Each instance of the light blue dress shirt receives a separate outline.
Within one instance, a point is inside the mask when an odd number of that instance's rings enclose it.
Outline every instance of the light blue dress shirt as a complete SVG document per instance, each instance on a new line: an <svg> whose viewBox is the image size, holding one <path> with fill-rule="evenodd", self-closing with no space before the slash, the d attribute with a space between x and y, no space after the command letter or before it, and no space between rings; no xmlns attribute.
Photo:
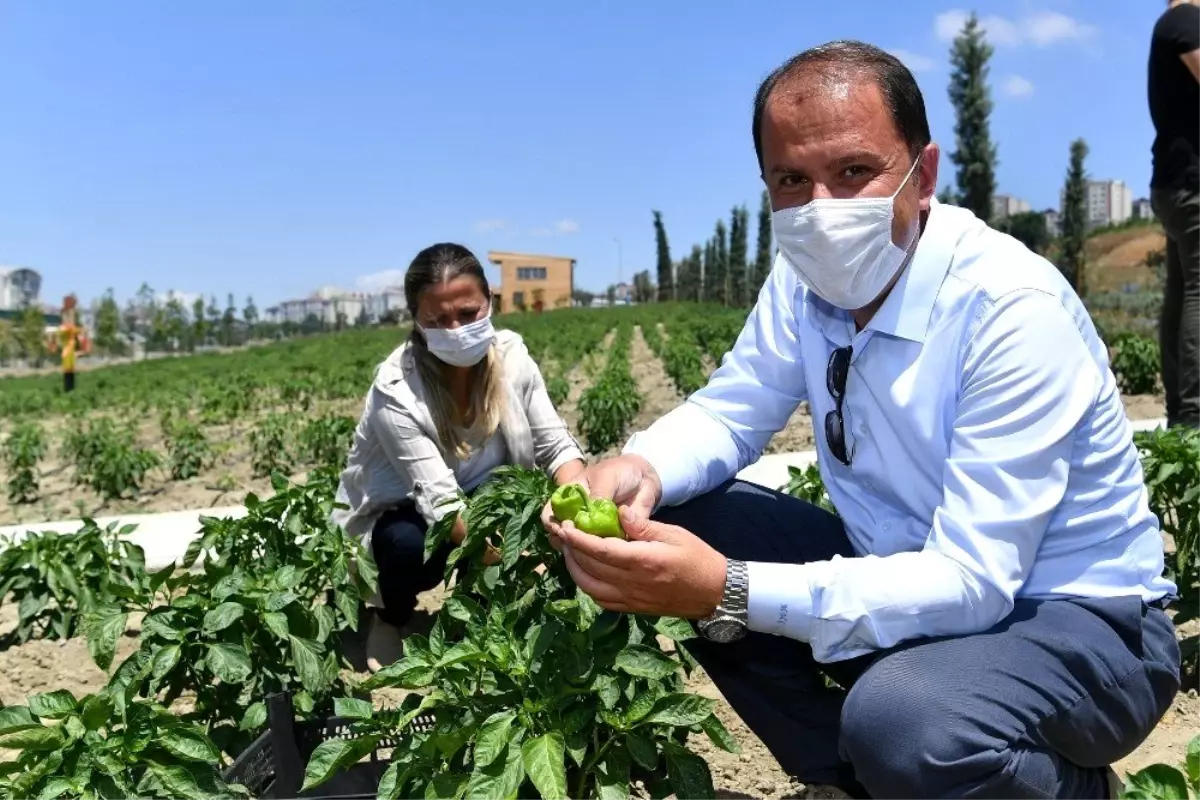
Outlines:
<svg viewBox="0 0 1200 800"><path fill-rule="evenodd" d="M629 441L624 450L648 458L663 482L663 505L676 505L720 485L754 462L802 401L808 401L815 429L819 469L858 557L803 564L749 563L749 628L810 642L817 661L845 660L918 637L965 634L988 629L1011 613L1015 598L1138 596L1149 602L1177 591L1163 575L1164 553L1158 522L1149 509L1141 466L1106 351L1082 303L1054 266L966 211L934 202L914 257L868 327L858 332L850 315L812 294L779 257L738 339L706 386ZM842 465L828 449L823 419L836 406L826 387L826 368L833 349L854 345L843 408L851 466Z"/></svg>

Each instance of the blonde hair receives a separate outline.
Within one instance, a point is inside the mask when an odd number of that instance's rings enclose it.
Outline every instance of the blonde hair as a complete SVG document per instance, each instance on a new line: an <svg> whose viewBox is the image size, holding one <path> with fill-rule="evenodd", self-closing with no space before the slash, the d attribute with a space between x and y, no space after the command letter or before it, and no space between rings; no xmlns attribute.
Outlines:
<svg viewBox="0 0 1200 800"><path fill-rule="evenodd" d="M481 263L466 247L452 243L439 243L424 249L414 258L405 275L406 302L414 323L409 339L417 372L424 385L429 408L443 453L451 453L460 461L469 457L472 451L471 441L484 442L497 432L505 411L507 396L501 355L494 341L483 359L470 370L470 396L466 415L462 414L449 387L448 374L452 368L429 352L424 337L415 325L421 292L431 286L468 276L477 279L485 299L490 302L490 290Z"/></svg>

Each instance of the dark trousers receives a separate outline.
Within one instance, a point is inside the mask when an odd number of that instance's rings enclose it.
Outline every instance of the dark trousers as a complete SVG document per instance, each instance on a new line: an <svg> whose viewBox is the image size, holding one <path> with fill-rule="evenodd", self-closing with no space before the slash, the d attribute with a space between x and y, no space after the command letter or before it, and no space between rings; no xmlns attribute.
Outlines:
<svg viewBox="0 0 1200 800"><path fill-rule="evenodd" d="M73 371L63 372L64 384L64 392L71 392L75 387L75 374Z"/></svg>
<svg viewBox="0 0 1200 800"><path fill-rule="evenodd" d="M720 645L698 638L684 643L737 713L769 749L785 771L807 783L839 785L857 797L1106 798L1106 766L1136 749L1167 710L1179 686L1179 651L1172 623L1161 609L1146 606L1137 596L1100 600L1018 600L1010 616L991 629L974 635L913 640L877 655L818 665L807 643L755 632L732 644ZM689 529L728 557L746 560L801 563L854 554L838 518L803 501L736 480L678 507L662 509L655 518ZM847 694L826 687L822 671L848 690Z"/></svg>
<svg viewBox="0 0 1200 800"><path fill-rule="evenodd" d="M1168 426L1181 425L1200 428L1200 193L1192 189L1180 191L1152 190L1151 201L1155 213L1162 222L1167 239L1166 280L1160 322L1160 344Z"/></svg>
<svg viewBox="0 0 1200 800"><path fill-rule="evenodd" d="M379 571L379 590L384 606L375 612L386 622L401 628L409 622L414 612L417 594L432 589L442 582L448 557L454 547L448 542L442 544L431 556L428 562L424 562L424 547L427 524L413 504L406 504L384 513L376 522L372 530L371 549Z"/></svg>

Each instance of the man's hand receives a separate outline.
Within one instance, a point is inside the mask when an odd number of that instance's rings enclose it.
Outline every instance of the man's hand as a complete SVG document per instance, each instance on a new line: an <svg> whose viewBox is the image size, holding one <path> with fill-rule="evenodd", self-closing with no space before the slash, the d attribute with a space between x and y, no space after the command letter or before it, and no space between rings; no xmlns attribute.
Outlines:
<svg viewBox="0 0 1200 800"><path fill-rule="evenodd" d="M726 577L726 558L702 540L683 528L652 521L627 506L621 506L619 519L628 539L598 537L579 531L569 522L559 527L566 564L577 585L604 608L616 611L697 619L710 615L722 599Z"/></svg>
<svg viewBox="0 0 1200 800"><path fill-rule="evenodd" d="M592 498L612 499L618 506L627 505L640 517L648 517L661 498L662 488L660 479L652 466L641 456L624 455L602 460L586 469L571 480L585 487ZM550 535L551 542L557 546L562 531L559 520L554 517L551 506L548 501L542 510L541 521Z"/></svg>

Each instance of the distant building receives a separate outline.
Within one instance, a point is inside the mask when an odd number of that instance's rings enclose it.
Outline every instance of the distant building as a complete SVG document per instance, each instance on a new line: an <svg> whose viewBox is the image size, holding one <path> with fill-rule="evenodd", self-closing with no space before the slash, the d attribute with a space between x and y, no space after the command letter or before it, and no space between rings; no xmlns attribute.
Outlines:
<svg viewBox="0 0 1200 800"><path fill-rule="evenodd" d="M404 317L405 307L403 291L398 288L389 288L377 293L346 292L336 288L327 286L319 289L306 298L290 299L264 310L263 318L266 322L278 324L289 323L300 325L313 319L327 327L334 327L340 322L345 326L355 326L363 323L376 324L390 315Z"/></svg>
<svg viewBox="0 0 1200 800"><path fill-rule="evenodd" d="M1148 198L1139 198L1133 202L1132 209L1132 216L1136 219L1147 220L1155 218L1151 203Z"/></svg>
<svg viewBox="0 0 1200 800"><path fill-rule="evenodd" d="M1046 209L1040 213L1044 216L1047 231L1053 239L1061 235L1061 222L1059 212L1053 209Z"/></svg>
<svg viewBox="0 0 1200 800"><path fill-rule="evenodd" d="M1088 225L1092 228L1119 224L1131 218L1133 214L1131 190L1122 180L1107 180L1105 181L1088 181L1086 188L1086 201Z"/></svg>
<svg viewBox="0 0 1200 800"><path fill-rule="evenodd" d="M993 220L998 221L1013 215L1030 211L1030 206L1028 202L1009 195L998 194L993 196Z"/></svg>
<svg viewBox="0 0 1200 800"><path fill-rule="evenodd" d="M0 266L0 310L11 311L17 310L38 302L41 280L40 274L34 270L22 267L11 267Z"/></svg>
<svg viewBox="0 0 1200 800"><path fill-rule="evenodd" d="M488 258L490 263L499 267L501 275L499 286L493 291L493 308L496 313L524 310L545 310L570 307L572 302L575 259L568 257L489 251Z"/></svg>

